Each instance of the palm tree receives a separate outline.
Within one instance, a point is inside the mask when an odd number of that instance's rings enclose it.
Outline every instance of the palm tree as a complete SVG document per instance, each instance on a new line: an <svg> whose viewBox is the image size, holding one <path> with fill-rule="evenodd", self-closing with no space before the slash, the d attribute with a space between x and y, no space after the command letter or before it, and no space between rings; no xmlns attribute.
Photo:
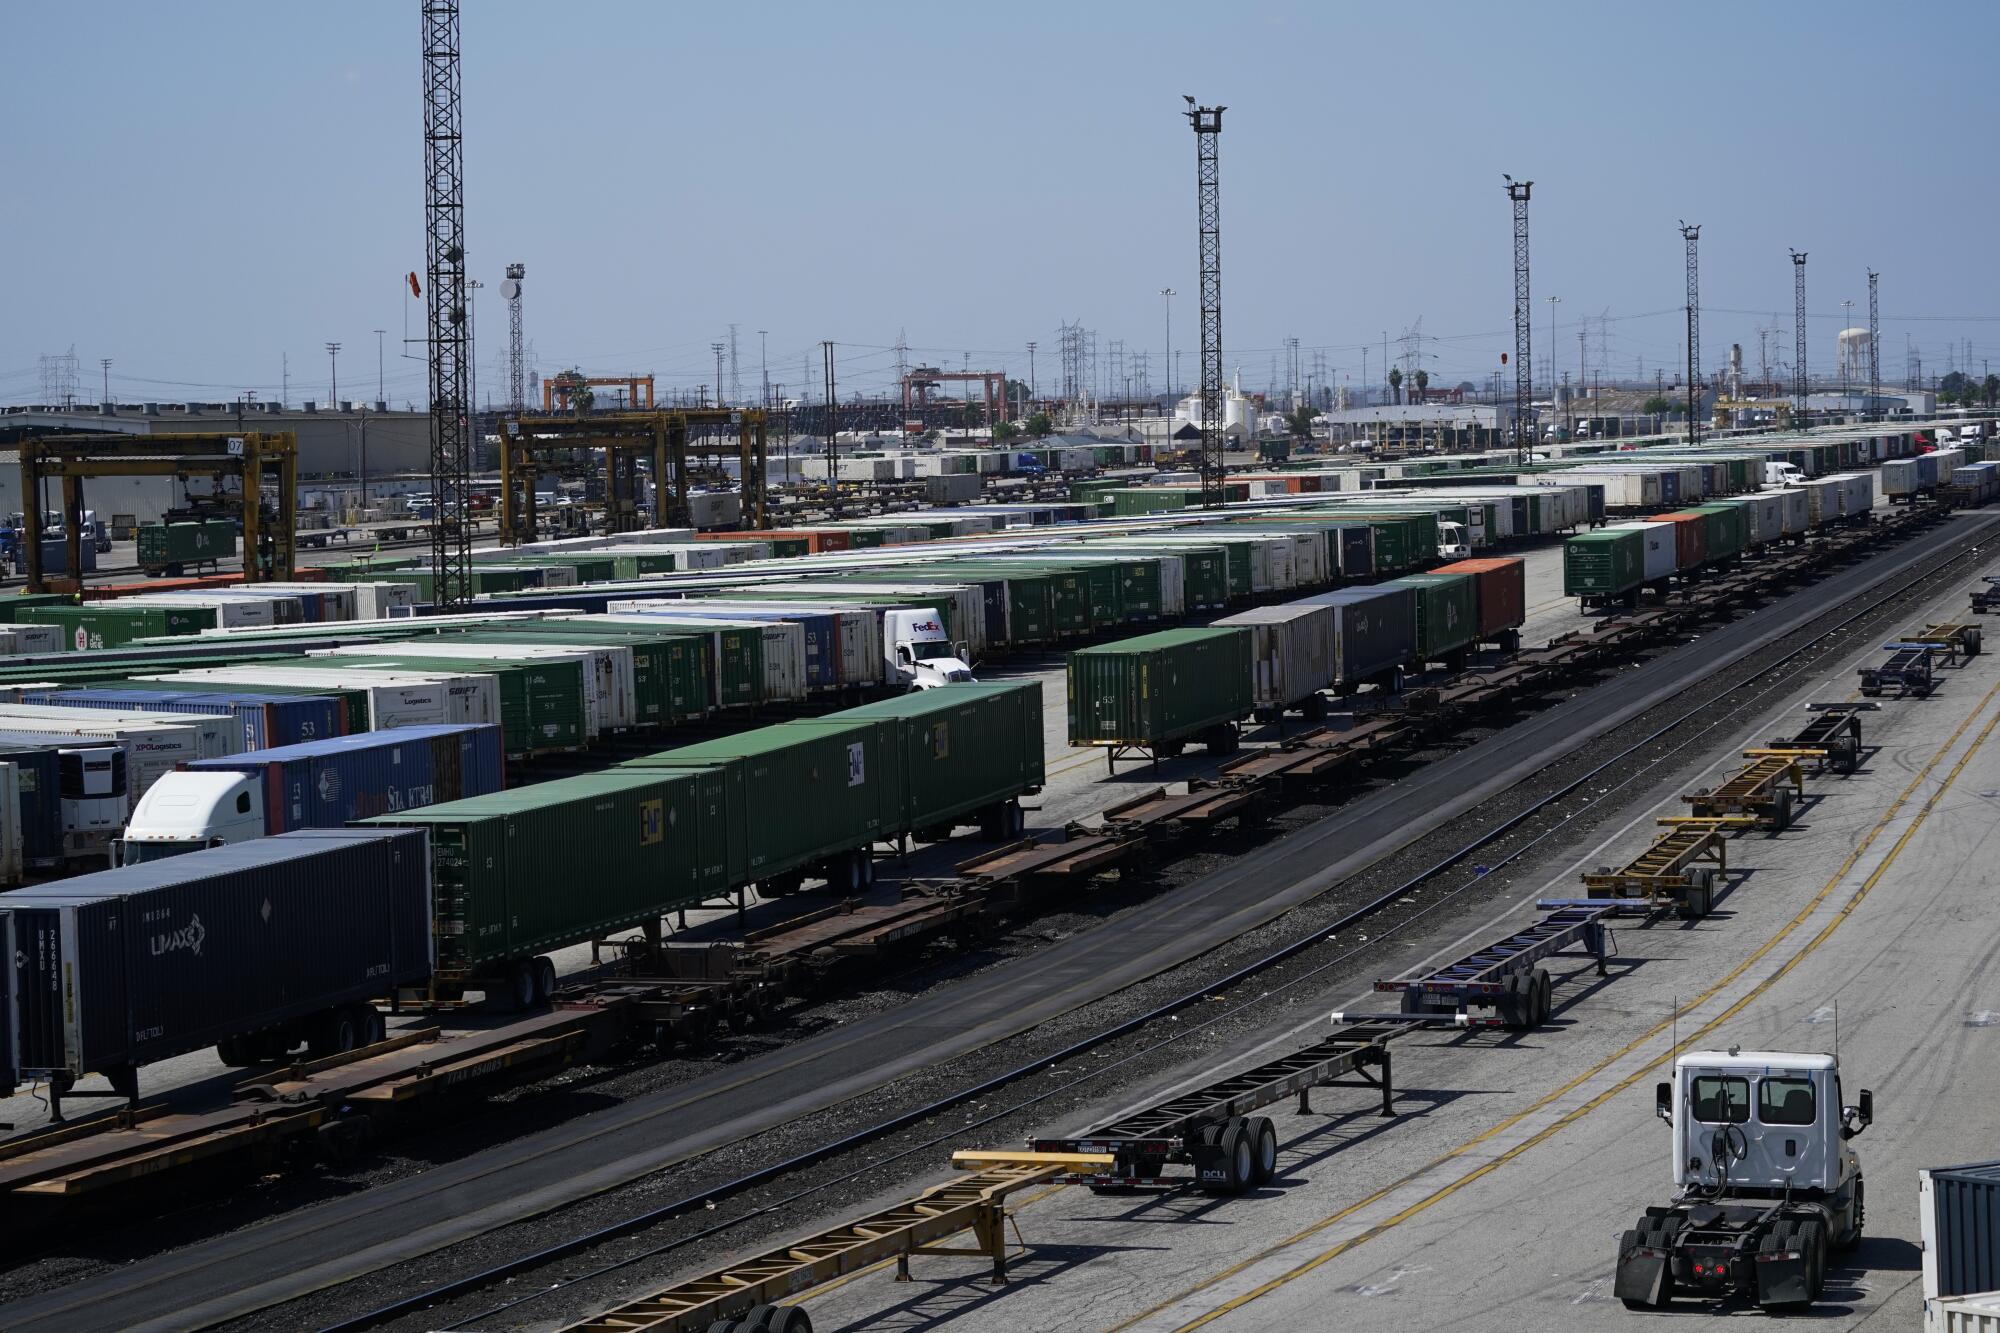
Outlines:
<svg viewBox="0 0 2000 1333"><path fill-rule="evenodd" d="M1417 402L1426 402L1426 393L1429 377L1427 369L1419 368L1415 373L1414 378Z"/></svg>
<svg viewBox="0 0 2000 1333"><path fill-rule="evenodd" d="M1403 376L1400 368L1391 368L1388 379L1396 405L1402 403L1401 388Z"/></svg>

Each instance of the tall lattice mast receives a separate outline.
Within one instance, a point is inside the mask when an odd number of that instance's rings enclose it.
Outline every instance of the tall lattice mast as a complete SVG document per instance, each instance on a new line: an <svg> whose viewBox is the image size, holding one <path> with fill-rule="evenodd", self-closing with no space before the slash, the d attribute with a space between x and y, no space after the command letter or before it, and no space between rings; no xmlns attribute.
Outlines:
<svg viewBox="0 0 2000 1333"><path fill-rule="evenodd" d="M1794 394L1797 423L1803 425L1806 420L1808 394L1806 310L1806 288L1805 267L1808 254L1792 250L1790 254L1795 267L1795 343Z"/></svg>
<svg viewBox="0 0 2000 1333"><path fill-rule="evenodd" d="M1688 438L1692 444L1701 438L1699 406L1700 398L1699 378L1700 356L1699 347L1700 327L1698 273L1698 252L1699 224L1691 225L1681 222L1680 227L1686 250L1687 393Z"/></svg>
<svg viewBox="0 0 2000 1333"><path fill-rule="evenodd" d="M435 602L446 609L467 606L472 597L469 524L466 520L472 449L464 211L459 7L456 0L422 0L423 52L428 361L431 426L431 478L434 513L430 531Z"/></svg>
<svg viewBox="0 0 2000 1333"><path fill-rule="evenodd" d="M1532 439L1528 424L1529 407L1532 400L1530 271L1529 266L1529 205L1532 181L1517 182L1502 174L1512 206L1514 280L1515 380L1513 435L1518 464L1532 462Z"/></svg>
<svg viewBox="0 0 2000 1333"><path fill-rule="evenodd" d="M1200 312L1201 477L1203 506L1220 507L1225 501L1223 454L1223 384L1219 218L1219 136L1224 106L1204 107L1188 96L1186 114L1197 141L1197 184L1200 272Z"/></svg>
<svg viewBox="0 0 2000 1333"><path fill-rule="evenodd" d="M1871 269L1867 274L1868 281L1870 398L1867 417L1872 420L1879 409L1880 383L1878 280L1879 274Z"/></svg>
<svg viewBox="0 0 2000 1333"><path fill-rule="evenodd" d="M525 410L525 364L522 303L525 266L519 263L506 265L506 277L500 292L508 302L509 320L509 409L518 416Z"/></svg>

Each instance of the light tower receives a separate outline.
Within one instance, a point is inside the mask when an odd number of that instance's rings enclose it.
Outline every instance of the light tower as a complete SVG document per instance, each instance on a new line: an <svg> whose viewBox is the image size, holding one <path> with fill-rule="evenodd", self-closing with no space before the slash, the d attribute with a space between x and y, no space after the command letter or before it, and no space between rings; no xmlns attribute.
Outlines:
<svg viewBox="0 0 2000 1333"><path fill-rule="evenodd" d="M522 300L525 266L519 262L506 265L505 279L499 291L508 304L509 318L509 409L518 416L525 410L525 367Z"/></svg>
<svg viewBox="0 0 2000 1333"><path fill-rule="evenodd" d="M1224 106L1203 107L1191 97L1185 97L1187 118L1196 137L1201 319L1201 472L1203 505L1218 508L1225 502L1223 458L1223 388L1219 214L1219 136Z"/></svg>
<svg viewBox="0 0 2000 1333"><path fill-rule="evenodd" d="M1794 390L1796 423L1803 426L1806 421L1808 394L1806 312L1806 253L1791 250L1790 255L1795 268L1795 345Z"/></svg>
<svg viewBox="0 0 2000 1333"><path fill-rule="evenodd" d="M1528 464L1532 457L1531 438L1528 433L1527 418L1532 395L1531 364L1531 310L1529 252L1529 205L1532 181L1517 182L1503 174L1508 196L1512 205L1514 281L1515 381L1513 432L1518 464Z"/></svg>
<svg viewBox="0 0 2000 1333"><path fill-rule="evenodd" d="M471 602L470 529L466 519L472 447L470 419L466 271L464 237L462 109L460 99L459 8L456 0L424 0L422 11L424 110L428 368L431 422L431 480L435 514L430 529L435 602L443 608L462 608Z"/></svg>
<svg viewBox="0 0 2000 1333"><path fill-rule="evenodd" d="M1867 419L1875 419L1875 414L1879 409L1880 383L1878 283L1879 273L1870 269L1867 273L1868 285L1869 328L1869 363L1870 397Z"/></svg>
<svg viewBox="0 0 2000 1333"><path fill-rule="evenodd" d="M1700 440L1698 369L1700 365L1699 344L1698 239L1701 225L1691 225L1681 222L1680 230L1685 242L1686 260L1687 394L1688 436L1690 444Z"/></svg>

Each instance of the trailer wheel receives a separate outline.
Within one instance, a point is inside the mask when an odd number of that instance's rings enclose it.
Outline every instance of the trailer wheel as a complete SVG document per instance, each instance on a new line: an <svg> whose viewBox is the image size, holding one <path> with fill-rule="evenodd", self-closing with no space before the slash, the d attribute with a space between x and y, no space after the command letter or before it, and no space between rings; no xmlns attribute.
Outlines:
<svg viewBox="0 0 2000 1333"><path fill-rule="evenodd" d="M1778 787L1774 794L1771 817L1771 821L1774 831L1781 832L1790 828L1793 821L1793 790L1788 787Z"/></svg>
<svg viewBox="0 0 2000 1333"><path fill-rule="evenodd" d="M533 968L531 960L518 960L510 966L505 981L504 999L511 1012L527 1012L535 1007L536 991Z"/></svg>
<svg viewBox="0 0 2000 1333"><path fill-rule="evenodd" d="M1533 1025L1538 1027L1546 1024L1552 1011L1552 997L1553 985L1551 976L1545 969L1537 967L1533 970L1531 977L1534 988L1534 1006Z"/></svg>
<svg viewBox="0 0 2000 1333"><path fill-rule="evenodd" d="M382 1012L371 1005L358 1006L358 1011L364 1023L363 1045L370 1046L386 1041L387 1033L386 1019Z"/></svg>
<svg viewBox="0 0 2000 1333"><path fill-rule="evenodd" d="M857 876L860 886L864 890L873 886L875 879L875 864L871 848L861 848L854 853L857 863Z"/></svg>
<svg viewBox="0 0 2000 1333"><path fill-rule="evenodd" d="M1230 1194L1241 1194L1254 1186L1256 1171L1255 1143L1244 1122L1237 1120L1231 1123L1223 1134L1220 1145L1224 1156L1226 1174L1225 1191Z"/></svg>
<svg viewBox="0 0 2000 1333"><path fill-rule="evenodd" d="M1179 739L1160 741L1154 748L1156 757L1160 759L1171 759L1180 757L1184 753L1187 741Z"/></svg>
<svg viewBox="0 0 2000 1333"><path fill-rule="evenodd" d="M324 1058L352 1051L360 1044L360 1034L356 1016L351 1009L341 1008L328 1011L316 1019L309 1041L309 1053L316 1058Z"/></svg>
<svg viewBox="0 0 2000 1333"><path fill-rule="evenodd" d="M1970 657L1980 655L1982 633L1978 627L1968 627L1963 631L1962 638L1965 656Z"/></svg>
<svg viewBox="0 0 2000 1333"><path fill-rule="evenodd" d="M228 1066L238 1068L247 1067L258 1062L244 1050L245 1043L238 1037L232 1036L222 1039L216 1046L216 1053L221 1062Z"/></svg>
<svg viewBox="0 0 2000 1333"><path fill-rule="evenodd" d="M558 985L557 971L553 961L545 956L539 956L532 961L532 971L535 1005L539 1007L549 1006Z"/></svg>
<svg viewBox="0 0 2000 1333"><path fill-rule="evenodd" d="M1275 1177L1277 1162L1278 1143L1274 1124L1269 1117L1259 1116L1249 1119L1248 1129L1253 1141L1255 1178L1252 1182L1254 1186L1262 1186L1270 1183Z"/></svg>
<svg viewBox="0 0 2000 1333"><path fill-rule="evenodd" d="M1324 719L1328 712L1328 704L1325 694L1318 692L1314 692L1306 697L1301 706L1302 717L1310 721L1318 721Z"/></svg>

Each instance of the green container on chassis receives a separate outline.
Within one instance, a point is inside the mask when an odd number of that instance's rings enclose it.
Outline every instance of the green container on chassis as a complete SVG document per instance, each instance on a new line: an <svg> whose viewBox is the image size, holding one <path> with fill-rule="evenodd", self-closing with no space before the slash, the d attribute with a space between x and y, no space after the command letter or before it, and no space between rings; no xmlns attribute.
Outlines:
<svg viewBox="0 0 2000 1333"><path fill-rule="evenodd" d="M235 555L237 550L236 522L232 519L206 519L198 521L139 525L136 535L136 560L143 569L154 570L170 565L181 565L215 560Z"/></svg>
<svg viewBox="0 0 2000 1333"><path fill-rule="evenodd" d="M1611 528L1576 534L1566 539L1563 548L1564 595L1592 598L1622 597L1635 591L1644 583L1644 546L1642 530Z"/></svg>
<svg viewBox="0 0 2000 1333"><path fill-rule="evenodd" d="M70 595L56 593L18 593L0 596L0 623L54 623L41 619L37 612L43 608L53 606L75 606L75 601Z"/></svg>
<svg viewBox="0 0 2000 1333"><path fill-rule="evenodd" d="M1437 552L1437 524L1435 515L1378 514L1363 510L1354 515L1371 528L1373 535L1374 569L1377 574L1394 574L1413 569L1435 561Z"/></svg>
<svg viewBox="0 0 2000 1333"><path fill-rule="evenodd" d="M1122 624L1118 568L1108 563L1074 563L1057 556L1024 555L1019 558L992 559L986 566L999 571L1031 571L1052 576L1052 607L1058 626L1064 634L1089 632ZM951 565L937 567L948 574ZM1081 620L1081 628L1072 628Z"/></svg>
<svg viewBox="0 0 2000 1333"><path fill-rule="evenodd" d="M1007 579L1010 584L1016 579L1041 584L1047 595L1047 642L1089 633L1091 626L1089 591L1084 573L1075 569L1052 566L1032 567L1021 565L990 563L974 559L924 569L925 576L951 582L955 576Z"/></svg>
<svg viewBox="0 0 2000 1333"><path fill-rule="evenodd" d="M638 626L605 624L586 629L569 627L561 620L508 622L503 629L471 631L477 641L522 645L559 646L565 644L612 644L632 649L638 726L659 726L704 716L711 711L707 649L700 640L670 636Z"/></svg>
<svg viewBox="0 0 2000 1333"><path fill-rule="evenodd" d="M721 859L729 888L812 872L824 862L906 832L898 750L898 725L894 719L872 718L840 724L825 718L772 725L738 735L640 757L620 765L620 771L700 770L720 772L724 783L726 855Z"/></svg>
<svg viewBox="0 0 2000 1333"><path fill-rule="evenodd" d="M628 580L652 574L675 572L678 567L676 554L669 551L642 551L638 552L619 552L610 557L614 565L614 578L622 580Z"/></svg>
<svg viewBox="0 0 2000 1333"><path fill-rule="evenodd" d="M764 669L761 627L748 626L718 627L678 625L668 620L622 621L611 619L581 618L570 622L578 632L619 631L620 635L677 638L693 643L700 657L711 707L719 709L750 708L762 700Z"/></svg>
<svg viewBox="0 0 2000 1333"><path fill-rule="evenodd" d="M1120 488L1107 491L1099 498L1110 500L1110 515L1116 517L1132 517L1158 513L1178 512L1188 507L1190 491L1184 488Z"/></svg>
<svg viewBox="0 0 2000 1333"><path fill-rule="evenodd" d="M580 661L432 657L424 655L421 640L407 644L407 652L364 657L312 659L320 663L352 663L365 670L495 676L499 684L504 752L509 759L580 750L588 743L584 674L585 664Z"/></svg>
<svg viewBox="0 0 2000 1333"><path fill-rule="evenodd" d="M680 907L719 896L727 889L720 869L724 839L722 777L712 771L614 771L562 779L359 821L359 826L415 826L430 830L438 977L449 982L494 975L516 960L650 922Z"/></svg>
<svg viewBox="0 0 2000 1333"><path fill-rule="evenodd" d="M1177 558L1182 561L1184 609L1189 611L1226 609L1230 599L1230 579L1227 553L1218 548L1175 544L1167 544L1156 547L1131 545L1115 548L1120 553L1143 554L1149 558ZM1113 548L1096 548L1110 553Z"/></svg>
<svg viewBox="0 0 2000 1333"><path fill-rule="evenodd" d="M915 691L799 724L841 727L856 721L878 720L893 723L897 733L890 761L901 765L897 780L905 805L899 822L906 830L945 830L996 805L1039 790L1045 781L1041 688L1037 683L961 684Z"/></svg>
<svg viewBox="0 0 2000 1333"><path fill-rule="evenodd" d="M1683 511L1705 515L1706 554L1710 563L1740 555L1748 548L1749 516L1741 505L1724 502L1698 505Z"/></svg>
<svg viewBox="0 0 2000 1333"><path fill-rule="evenodd" d="M991 566L975 561L954 561L948 565L892 566L879 575L855 580L859 582L888 582L917 586L933 584L980 585L985 596L986 642L991 649L1049 643L1057 636L1054 626L1054 578L1048 571L1022 567ZM919 597L899 598L894 594L867 594L868 600L879 605L920 605L934 609L945 624L947 636L956 641L967 641L969 637L954 621L954 603L942 600L932 603ZM837 588L841 579L826 581Z"/></svg>
<svg viewBox="0 0 2000 1333"><path fill-rule="evenodd" d="M560 553L556 554L540 554L481 561L475 568L513 567L539 565L559 565L575 569L578 583L606 582L618 577L617 562L613 557L588 553Z"/></svg>
<svg viewBox="0 0 2000 1333"><path fill-rule="evenodd" d="M1441 661L1467 648L1478 636L1474 580L1467 574L1426 573L1405 576L1388 581L1392 584L1411 588L1416 594L1416 644L1419 661Z"/></svg>
<svg viewBox="0 0 2000 1333"><path fill-rule="evenodd" d="M1210 728L1242 718L1254 708L1251 631L1246 628L1172 629L1075 651L1068 656L1068 737L1072 746L1157 747L1160 743L1189 739Z"/></svg>
<svg viewBox="0 0 2000 1333"><path fill-rule="evenodd" d="M38 608L31 622L62 626L72 648L79 650L118 647L143 638L190 635L216 626L217 609L203 606L120 605L114 601L65 606L50 605Z"/></svg>

